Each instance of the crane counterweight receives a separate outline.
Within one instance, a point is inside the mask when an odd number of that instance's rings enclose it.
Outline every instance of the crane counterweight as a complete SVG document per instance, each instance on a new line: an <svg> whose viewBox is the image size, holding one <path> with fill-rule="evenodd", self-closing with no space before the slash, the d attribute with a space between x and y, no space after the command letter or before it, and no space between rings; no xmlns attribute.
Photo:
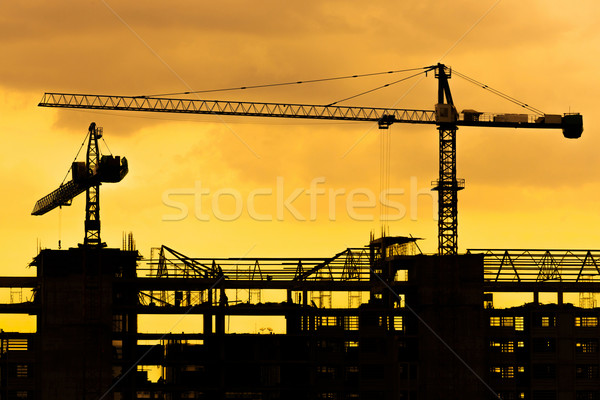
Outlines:
<svg viewBox="0 0 600 400"><path fill-rule="evenodd" d="M583 123L581 114L565 114L562 118L562 126L563 134L565 138L575 139L581 137L583 130Z"/></svg>

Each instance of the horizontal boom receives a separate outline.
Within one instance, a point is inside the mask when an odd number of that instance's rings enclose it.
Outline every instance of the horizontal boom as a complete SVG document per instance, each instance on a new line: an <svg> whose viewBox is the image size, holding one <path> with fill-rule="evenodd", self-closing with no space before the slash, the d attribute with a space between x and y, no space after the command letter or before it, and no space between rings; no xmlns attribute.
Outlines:
<svg viewBox="0 0 600 400"><path fill-rule="evenodd" d="M136 96L96 95L57 93L45 93L38 105L42 107L54 107L84 109L202 114L313 119L360 121L378 122L381 128L387 128L391 123L439 124L434 110L425 110L362 107L354 106L320 105L250 102L170 98ZM580 136L583 129L581 115L577 114L539 116L524 114L498 114L482 113L471 110L466 110L457 115L453 123L458 126L476 126L553 129L563 129L564 137L575 138Z"/></svg>

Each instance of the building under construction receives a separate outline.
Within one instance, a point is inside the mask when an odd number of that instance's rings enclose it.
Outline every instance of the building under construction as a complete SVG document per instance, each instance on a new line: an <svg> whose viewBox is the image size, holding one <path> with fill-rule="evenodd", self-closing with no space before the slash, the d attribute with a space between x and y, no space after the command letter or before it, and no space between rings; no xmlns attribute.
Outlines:
<svg viewBox="0 0 600 400"><path fill-rule="evenodd" d="M0 391L1 399L487 399L598 399L600 395L599 310L592 294L599 291L600 251L471 250L466 254L447 256L419 254L414 238L385 237L371 240L365 248L349 248L329 258L243 259L191 258L165 246L152 252L152 257L144 260L128 245L125 250L85 246L63 250L42 249L31 264L37 268L37 277L1 277L1 287L34 289L31 300L2 305L2 313L24 313L37 316L37 333L1 332ZM202 322L196 333L177 332L172 326L161 327L161 332L143 332L138 329L138 317L151 314L201 315ZM285 320L285 333L238 333L228 330L229 318L275 316ZM532 301L513 308L494 308L493 295L504 292L532 293ZM556 304L539 304L540 293L556 293ZM579 293L580 305L563 303L563 294ZM159 371L158 377L148 375L149 370Z"/></svg>
<svg viewBox="0 0 600 400"><path fill-rule="evenodd" d="M36 333L0 332L0 399L253 399L473 400L477 399L588 400L600 399L600 309L596 307L594 293L600 292L600 251L474 249L459 255L457 193L465 187L456 172L456 134L458 127L561 129L565 138L578 139L584 130L581 114L546 114L508 96L503 96L536 114L487 114L470 109L456 111L448 82L453 70L441 64L422 68L422 73L433 72L439 83L436 110L421 110L321 105L239 102L141 96L116 96L46 93L40 106L83 109L206 114L376 122L383 133L395 123L434 124L439 132L439 175L433 186L438 193L438 255L422 255L413 237L371 237L366 247L350 248L325 258L267 258L235 259L183 254L164 246L143 260L129 240L122 250L106 248L100 239L99 190L101 183L121 181L128 171L126 158L99 155L98 143L103 131L91 123L86 161L73 163L71 180L37 202L33 214L42 215L86 191L85 239L81 246L64 250L42 249L31 264L37 269L36 277L0 277L0 288L32 289L32 298L0 305L0 312L35 315ZM180 331L175 323L158 327L158 333L141 329L140 319L170 314L199 321L193 332ZM230 328L231 321L275 318L282 324L280 330L262 326L250 332ZM519 307L495 308L494 294L527 293ZM542 305L540 294L555 293L556 302ZM578 294L578 305L565 302L565 294ZM490 88L455 71L456 75L485 88Z"/></svg>

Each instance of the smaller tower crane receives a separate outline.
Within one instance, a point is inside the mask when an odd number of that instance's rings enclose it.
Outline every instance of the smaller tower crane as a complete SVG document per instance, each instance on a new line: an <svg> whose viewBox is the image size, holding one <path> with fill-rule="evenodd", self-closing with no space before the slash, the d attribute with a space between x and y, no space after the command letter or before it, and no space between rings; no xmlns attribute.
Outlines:
<svg viewBox="0 0 600 400"><path fill-rule="evenodd" d="M73 198L86 191L86 210L84 246L104 246L100 238L100 185L105 182L120 182L128 172L128 164L126 158L112 155L101 155L97 140L102 138L102 128L97 126L93 121L89 127L86 160L85 162L73 162L71 169L72 173L72 178L69 182L61 184L59 188L37 201L31 215L42 215L58 207L70 205Z"/></svg>

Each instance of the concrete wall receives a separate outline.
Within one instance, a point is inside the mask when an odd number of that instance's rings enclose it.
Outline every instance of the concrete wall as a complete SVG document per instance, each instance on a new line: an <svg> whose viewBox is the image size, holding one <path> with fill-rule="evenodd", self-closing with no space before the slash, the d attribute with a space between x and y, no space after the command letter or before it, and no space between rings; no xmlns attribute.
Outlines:
<svg viewBox="0 0 600 400"><path fill-rule="evenodd" d="M36 260L40 282L40 288L35 300L41 305L41 311L37 323L39 368L38 387L41 399L99 399L112 384L113 380L112 361L112 325L113 283L115 276L121 275L123 268L135 270L135 258L131 258L131 252L122 252L116 249L72 248L67 250L42 250ZM110 394L106 399L113 399Z"/></svg>

